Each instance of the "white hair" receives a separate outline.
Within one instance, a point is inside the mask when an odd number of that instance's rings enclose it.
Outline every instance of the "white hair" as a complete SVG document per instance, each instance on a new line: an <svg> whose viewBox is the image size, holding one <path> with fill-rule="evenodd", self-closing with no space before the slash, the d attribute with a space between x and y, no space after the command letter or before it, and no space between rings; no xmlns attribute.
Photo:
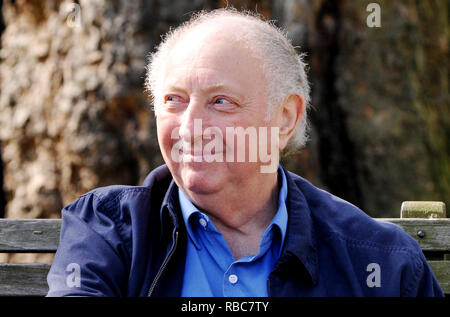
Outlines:
<svg viewBox="0 0 450 317"><path fill-rule="evenodd" d="M286 152L291 152L304 146L308 140L309 124L307 118L308 111L310 107L310 88L306 73L306 65L304 61L304 54L298 54L285 33L271 22L264 20L261 16L251 12L240 12L233 8L224 8L211 11L201 11L194 14L191 19L175 29L171 29L162 39L155 52L150 54L145 83L145 88L150 94L155 109L159 95L161 82L161 77L171 49L186 32L206 22L216 22L218 18L238 17L243 18L255 27L242 29L242 34L236 34L238 39L244 39L241 43L249 43L248 48L263 61L263 68L268 85L267 101L269 106L268 113L268 119L276 108L282 104L289 96L298 94L303 97L305 105L305 111L293 135L289 141Z"/></svg>

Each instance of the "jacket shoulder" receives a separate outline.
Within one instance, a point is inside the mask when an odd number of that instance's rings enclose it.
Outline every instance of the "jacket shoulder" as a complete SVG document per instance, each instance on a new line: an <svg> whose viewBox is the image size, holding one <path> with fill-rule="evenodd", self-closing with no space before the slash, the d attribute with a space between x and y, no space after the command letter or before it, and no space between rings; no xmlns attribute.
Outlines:
<svg viewBox="0 0 450 317"><path fill-rule="evenodd" d="M96 188L82 195L72 203L64 207L62 213L63 220L70 215L72 217L77 217L93 230L103 236L112 236L112 232L119 235L121 239L130 243L133 226L139 221L146 224L145 219L149 217L149 213L158 211L169 183L171 179L162 176L156 168L147 177L142 186L116 185L105 186Z"/></svg>
<svg viewBox="0 0 450 317"><path fill-rule="evenodd" d="M73 208L76 206L86 203L90 203L94 210L107 213L121 212L116 208L125 203L128 204L138 202L142 205L149 199L158 200L162 201L165 193L172 179L168 171L167 167L164 165L155 169L148 174L141 186L121 185L112 185L95 188L82 195L76 200L64 208L68 209L81 211L83 208Z"/></svg>
<svg viewBox="0 0 450 317"><path fill-rule="evenodd" d="M319 251L323 259L333 258L333 264L336 268L330 268L334 276L343 276L345 281L352 281L353 292L367 296L443 296L443 293L427 262L418 242L397 225L372 218L366 214L362 210L350 203L314 186L299 176L291 175L296 186L304 197L311 216L316 238L320 247ZM368 278L372 276L370 272L377 272L382 281L377 287L369 286Z"/></svg>
<svg viewBox="0 0 450 317"><path fill-rule="evenodd" d="M318 233L322 235L332 235L350 243L370 245L374 247L389 250L400 250L421 253L420 247L416 241L400 227L394 224L372 218L359 208L351 203L313 185L309 182L301 177L291 173L294 181L304 195L315 223Z"/></svg>

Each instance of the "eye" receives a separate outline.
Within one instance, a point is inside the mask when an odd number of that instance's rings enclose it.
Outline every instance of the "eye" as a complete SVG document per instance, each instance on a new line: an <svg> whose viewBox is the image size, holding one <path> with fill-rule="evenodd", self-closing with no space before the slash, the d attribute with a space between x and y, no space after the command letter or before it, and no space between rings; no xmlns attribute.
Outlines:
<svg viewBox="0 0 450 317"><path fill-rule="evenodd" d="M228 99L222 98L218 98L216 99L215 99L214 103L219 104L230 104L232 103L227 100Z"/></svg>
<svg viewBox="0 0 450 317"><path fill-rule="evenodd" d="M236 106L236 104L232 101L227 98L223 97L216 97L212 99L212 105L216 110L220 111L231 112L235 110Z"/></svg>
<svg viewBox="0 0 450 317"><path fill-rule="evenodd" d="M188 102L182 96L176 95L169 95L169 94L164 96L164 107L165 111L172 112L176 112L181 111L187 107Z"/></svg>
<svg viewBox="0 0 450 317"><path fill-rule="evenodd" d="M165 98L165 102L182 102L182 101L181 97L172 95L170 95Z"/></svg>

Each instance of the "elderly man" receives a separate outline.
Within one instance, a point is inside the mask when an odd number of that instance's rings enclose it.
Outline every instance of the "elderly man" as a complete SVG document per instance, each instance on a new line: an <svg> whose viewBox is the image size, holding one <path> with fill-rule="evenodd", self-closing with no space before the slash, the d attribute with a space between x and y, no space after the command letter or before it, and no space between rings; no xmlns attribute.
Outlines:
<svg viewBox="0 0 450 317"><path fill-rule="evenodd" d="M253 15L225 9L195 15L189 22L168 33L150 60L146 84L153 98L159 145L166 164L152 171L140 187L114 186L92 190L62 210L61 242L48 276L49 296L390 296L442 296L442 292L417 243L397 226L373 220L356 207L312 185L304 179L285 170L278 164L279 154L303 146L306 140L309 88L302 59L284 35L274 26Z"/></svg>

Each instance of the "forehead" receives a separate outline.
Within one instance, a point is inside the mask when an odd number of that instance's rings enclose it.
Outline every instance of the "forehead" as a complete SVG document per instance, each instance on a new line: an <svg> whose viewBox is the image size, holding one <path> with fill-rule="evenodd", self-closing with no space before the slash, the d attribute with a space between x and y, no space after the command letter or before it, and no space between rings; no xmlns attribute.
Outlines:
<svg viewBox="0 0 450 317"><path fill-rule="evenodd" d="M250 48L248 43L240 37L236 25L232 24L217 23L212 25L203 25L189 31L182 36L175 42L170 51L166 65L165 75L166 79L177 80L189 79L193 76L199 79L209 81L232 81L240 85L258 84L259 85L263 84L264 77L261 58L254 54L254 50Z"/></svg>

